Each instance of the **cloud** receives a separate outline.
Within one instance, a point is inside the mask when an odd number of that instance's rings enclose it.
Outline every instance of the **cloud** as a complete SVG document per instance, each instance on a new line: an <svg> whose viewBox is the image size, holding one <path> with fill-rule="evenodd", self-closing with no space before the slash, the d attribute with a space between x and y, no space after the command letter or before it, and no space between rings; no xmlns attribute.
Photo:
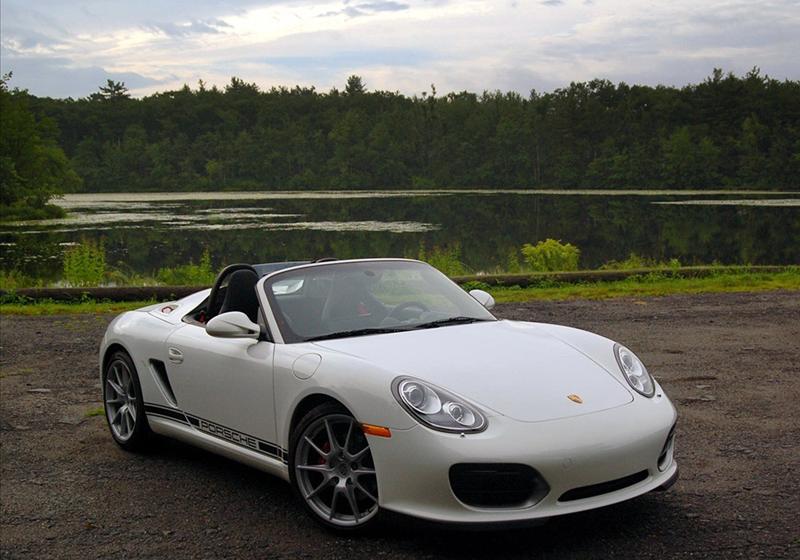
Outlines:
<svg viewBox="0 0 800 560"><path fill-rule="evenodd" d="M45 33L36 30L24 28L11 27L4 29L2 45L13 53L20 53L28 51L40 51L52 49L59 41L55 38Z"/></svg>
<svg viewBox="0 0 800 560"><path fill-rule="evenodd" d="M374 12L385 12L400 11L408 9L410 5L393 1L376 1L374 2L370 2L359 4L358 7L363 10Z"/></svg>
<svg viewBox="0 0 800 560"><path fill-rule="evenodd" d="M383 12L395 12L407 10L411 7L407 4L389 0L378 0L380 1L364 2L352 5L347 5L341 9L329 11L319 15L322 17L328 17L341 15L345 15L351 18L371 15Z"/></svg>
<svg viewBox="0 0 800 560"><path fill-rule="evenodd" d="M232 26L221 19L213 18L205 20L196 20L180 23L153 23L145 28L158 30L168 36L173 37L183 37L196 34L213 34L220 33L225 28L232 28Z"/></svg>
<svg viewBox="0 0 800 560"><path fill-rule="evenodd" d="M0 66L14 71L16 85L46 96L87 95L108 78L126 81L134 93L140 95L204 79L208 84L225 85L233 74L266 88L278 85L314 85L321 90L342 86L348 74L361 74L371 89L419 93L435 82L438 92L493 89L514 90L525 94L532 88L542 91L597 77L633 83L682 85L703 80L715 66L741 74L756 65L775 78L800 78L800 14L795 0L773 0L757 4L747 0L715 0L714 4L687 0L654 0L650 2L565 0L187 0L111 3L104 0L82 0L78 3L61 0L1 0L0 7Z"/></svg>
<svg viewBox="0 0 800 560"><path fill-rule="evenodd" d="M374 66L409 66L413 67L430 62L436 57L433 53L412 49L377 49L371 50L337 51L317 56L293 56L265 57L262 61L271 66L282 66L296 70L309 69L330 69L336 72L348 68Z"/></svg>
<svg viewBox="0 0 800 560"><path fill-rule="evenodd" d="M113 72L97 66L75 66L72 60L57 57L29 59L24 57L4 56L2 73L13 71L12 86L30 90L41 95L54 95L60 97L84 97L96 90L109 79L124 82L129 89L157 86L165 81L152 78L133 72Z"/></svg>

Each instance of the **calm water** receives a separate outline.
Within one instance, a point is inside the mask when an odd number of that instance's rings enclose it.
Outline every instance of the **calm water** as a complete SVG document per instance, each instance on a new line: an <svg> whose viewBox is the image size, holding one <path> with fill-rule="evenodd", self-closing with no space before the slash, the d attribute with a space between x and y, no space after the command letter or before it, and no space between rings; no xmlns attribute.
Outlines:
<svg viewBox="0 0 800 560"><path fill-rule="evenodd" d="M143 274L197 259L207 247L215 264L291 260L320 257L416 256L421 246L461 246L462 259L475 271L506 264L509 253L523 244L551 237L575 244L582 250L581 267L591 268L613 259L625 259L630 252L657 259L679 258L684 264L703 263L800 264L800 193L653 191L471 191L218 193L92 194L70 195L59 202L70 212L66 219L0 225L0 266L53 280L60 276L63 251L84 239L103 240L109 264Z"/></svg>

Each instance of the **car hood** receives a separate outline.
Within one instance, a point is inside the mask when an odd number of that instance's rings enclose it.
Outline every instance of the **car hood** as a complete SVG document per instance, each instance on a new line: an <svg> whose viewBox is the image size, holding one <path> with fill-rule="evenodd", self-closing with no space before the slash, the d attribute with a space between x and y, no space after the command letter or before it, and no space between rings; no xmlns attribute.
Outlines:
<svg viewBox="0 0 800 560"><path fill-rule="evenodd" d="M545 324L505 321L495 321L388 334L336 339L315 343L320 347L351 355L398 374L416 377L455 392L476 403L508 417L525 422L536 422L589 413L620 406L632 401L632 394L617 378L575 347L549 333ZM567 395L578 395L583 402L575 403Z"/></svg>

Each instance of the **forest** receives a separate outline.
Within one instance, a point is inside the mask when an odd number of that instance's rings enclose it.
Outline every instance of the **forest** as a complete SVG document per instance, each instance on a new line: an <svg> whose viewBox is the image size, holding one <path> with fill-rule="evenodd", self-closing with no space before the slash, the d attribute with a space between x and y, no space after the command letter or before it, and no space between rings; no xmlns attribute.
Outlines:
<svg viewBox="0 0 800 560"><path fill-rule="evenodd" d="M40 98L2 83L4 137L14 125L5 114L11 104L25 117L25 130L16 130L16 139L36 137L37 144L50 150L61 184L48 183L48 191L120 191L465 188L550 188L797 189L800 185L800 81L771 79L756 68L742 77L717 69L701 83L680 87L629 85L600 79L578 83L546 93L532 91L527 95L496 91L439 94L433 85L420 96L370 90L359 76L351 76L342 90L319 91L304 87L264 89L235 77L223 89L200 84L138 98L132 97L123 83L110 81L93 94L81 99ZM15 204L15 194L36 183L38 178L6 170L16 165L8 147L20 143L2 141L4 206Z"/></svg>

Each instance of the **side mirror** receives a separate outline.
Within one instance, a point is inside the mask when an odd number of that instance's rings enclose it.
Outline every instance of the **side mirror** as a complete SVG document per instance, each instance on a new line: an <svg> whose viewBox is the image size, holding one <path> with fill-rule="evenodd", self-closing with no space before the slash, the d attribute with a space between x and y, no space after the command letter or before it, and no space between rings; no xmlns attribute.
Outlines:
<svg viewBox="0 0 800 560"><path fill-rule="evenodd" d="M258 339L261 333L261 329L259 325L251 321L244 313L236 311L231 311L216 316L209 320L206 326L206 332L211 336L222 338L245 338Z"/></svg>
<svg viewBox="0 0 800 560"><path fill-rule="evenodd" d="M491 310L495 305L495 301L493 297L488 293L482 290L474 289L469 292L469 296L470 295L488 310Z"/></svg>

